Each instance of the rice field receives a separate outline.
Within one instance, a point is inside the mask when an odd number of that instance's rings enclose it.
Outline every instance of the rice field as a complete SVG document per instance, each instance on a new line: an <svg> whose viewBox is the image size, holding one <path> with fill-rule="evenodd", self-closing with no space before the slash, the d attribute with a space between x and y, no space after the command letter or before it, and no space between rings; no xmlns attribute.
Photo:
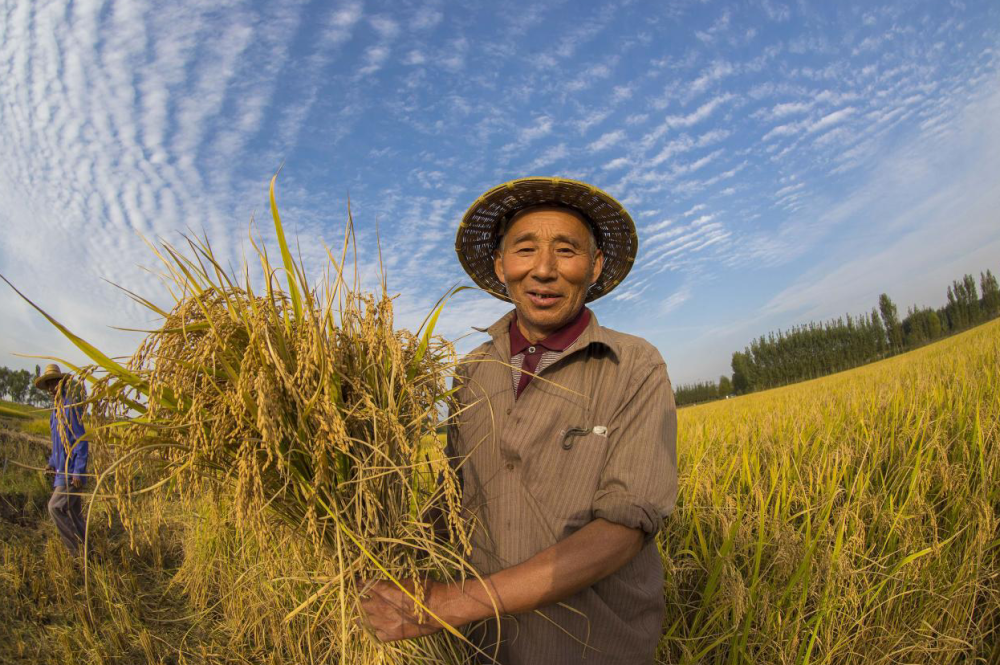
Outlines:
<svg viewBox="0 0 1000 665"><path fill-rule="evenodd" d="M101 477L90 504L92 558L87 566L66 556L45 513L48 485L40 472L5 462L0 480L0 595L1 662L161 664L436 663L458 665L471 661L459 634L441 633L414 643L378 644L355 622L366 579L432 576L448 580L475 576L464 560L468 544L452 468L442 460L437 430L454 360L451 344L432 335L438 308L416 335L393 328L391 297L363 294L345 281L347 242L322 289L310 286L284 240L272 187L272 210L283 263L275 268L258 248L265 288L256 292L248 270L229 275L218 264L207 241L191 241L187 255L168 245L158 250L177 301L164 310L134 295L162 319L127 363L112 360L43 313L96 363L81 373L91 380L92 467ZM994 322L904 355L819 380L679 411L679 504L659 536L667 611L658 661L695 664L1000 663L1000 431L1000 322ZM0 454L24 466L44 466L49 443L23 431L30 423L0 411Z"/></svg>
<svg viewBox="0 0 1000 665"><path fill-rule="evenodd" d="M670 663L1000 663L1000 378L1000 322L993 322L910 353L819 380L679 411L680 501L660 540L666 572L664 589L669 607L660 659Z"/></svg>
<svg viewBox="0 0 1000 665"><path fill-rule="evenodd" d="M994 367L1000 366L1000 323L995 322L902 356L816 381L680 411L681 500L659 541L666 570L664 585L668 611L659 657L662 663L1000 663L997 633L1000 620L1000 459L997 448L1000 387ZM284 618L317 589L316 571L324 566L293 532L278 527L263 535L241 529L226 504L209 497L158 504L149 538L131 544L110 503L99 501L92 519L99 558L91 566L91 598L84 595L81 568L66 557L44 513L45 484L29 471L7 468L0 482L5 509L0 527L0 598L0 637L6 663L272 663L309 663L332 629L311 612ZM0 436L4 456L37 463L47 454L45 442L8 431Z"/></svg>

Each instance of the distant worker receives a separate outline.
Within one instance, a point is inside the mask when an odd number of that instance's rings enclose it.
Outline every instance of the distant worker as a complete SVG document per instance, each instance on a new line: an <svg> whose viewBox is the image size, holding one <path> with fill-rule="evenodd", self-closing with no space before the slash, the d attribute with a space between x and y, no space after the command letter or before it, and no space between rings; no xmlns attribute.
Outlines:
<svg viewBox="0 0 1000 665"><path fill-rule="evenodd" d="M54 490L47 507L63 542L72 554L77 555L85 536L85 521L82 514L81 492L84 488L89 449L82 422L84 407L82 403L82 387L71 383L70 374L62 372L57 364L49 364L41 375L35 379L35 386L46 391L53 397L54 405L50 418L50 426L52 445L47 471L54 476Z"/></svg>

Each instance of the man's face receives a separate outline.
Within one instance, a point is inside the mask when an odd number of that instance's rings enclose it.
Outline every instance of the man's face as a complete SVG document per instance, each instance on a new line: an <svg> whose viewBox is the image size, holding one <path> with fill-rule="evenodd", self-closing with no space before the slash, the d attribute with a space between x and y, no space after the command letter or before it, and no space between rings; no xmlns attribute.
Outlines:
<svg viewBox="0 0 1000 665"><path fill-rule="evenodd" d="M57 391L58 383L59 383L58 379L50 379L44 383L44 388L50 395L54 397Z"/></svg>
<svg viewBox="0 0 1000 665"><path fill-rule="evenodd" d="M555 209L542 209L529 212L516 219L506 232L502 248L495 257L495 271L515 305L522 333L531 341L539 341L568 323L583 305L589 288L599 277L603 264L603 256L599 249L592 255L592 235L582 220L567 211Z"/></svg>

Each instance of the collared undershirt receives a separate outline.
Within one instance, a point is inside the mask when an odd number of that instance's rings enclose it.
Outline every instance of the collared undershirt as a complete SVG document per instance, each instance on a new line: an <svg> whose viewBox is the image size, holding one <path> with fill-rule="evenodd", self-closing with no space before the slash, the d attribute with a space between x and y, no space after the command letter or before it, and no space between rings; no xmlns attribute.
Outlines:
<svg viewBox="0 0 1000 665"><path fill-rule="evenodd" d="M590 310L583 306L579 313L567 324L541 341L533 344L526 339L518 327L516 312L510 324L511 359L515 399L520 396L535 374L568 347L582 334L590 320Z"/></svg>

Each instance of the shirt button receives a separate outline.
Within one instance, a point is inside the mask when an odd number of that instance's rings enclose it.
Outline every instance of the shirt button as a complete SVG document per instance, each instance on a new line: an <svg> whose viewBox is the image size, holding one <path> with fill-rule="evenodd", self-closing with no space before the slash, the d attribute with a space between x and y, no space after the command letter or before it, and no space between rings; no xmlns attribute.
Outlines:
<svg viewBox="0 0 1000 665"><path fill-rule="evenodd" d="M532 346L530 346L529 348L528 346L527 352L530 354L534 354L536 351L536 347Z"/></svg>
<svg viewBox="0 0 1000 665"><path fill-rule="evenodd" d="M505 413L507 414L505 415L510 415L512 411L512 409L511 408L507 408Z"/></svg>
<svg viewBox="0 0 1000 665"><path fill-rule="evenodd" d="M509 471L513 471L515 465L512 463L508 462L506 465L506 469Z"/></svg>

